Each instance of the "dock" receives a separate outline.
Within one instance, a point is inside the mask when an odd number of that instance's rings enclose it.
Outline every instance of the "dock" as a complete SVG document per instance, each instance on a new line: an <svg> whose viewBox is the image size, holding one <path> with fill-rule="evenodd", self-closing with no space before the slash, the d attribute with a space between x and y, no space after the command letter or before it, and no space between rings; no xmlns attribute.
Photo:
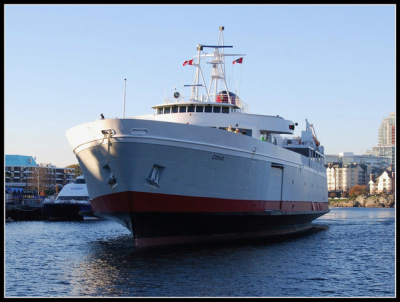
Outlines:
<svg viewBox="0 0 400 302"><path fill-rule="evenodd" d="M43 212L43 201L39 199L25 199L27 200L18 201L6 202L5 208L5 216L6 222L16 221L35 220L45 220L46 218Z"/></svg>

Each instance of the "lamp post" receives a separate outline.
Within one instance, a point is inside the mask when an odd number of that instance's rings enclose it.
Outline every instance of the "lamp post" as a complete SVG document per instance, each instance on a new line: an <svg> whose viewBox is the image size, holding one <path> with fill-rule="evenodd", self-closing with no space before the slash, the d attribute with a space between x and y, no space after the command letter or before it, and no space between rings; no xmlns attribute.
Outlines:
<svg viewBox="0 0 400 302"><path fill-rule="evenodd" d="M26 167L24 171L25 183L25 195L28 187L27 182L28 173L29 169ZM25 198L27 198L26 195Z"/></svg>
<svg viewBox="0 0 400 302"><path fill-rule="evenodd" d="M37 190L37 200L39 200L40 189L39 186L39 181L40 171L38 167L37 170L37 187L38 185Z"/></svg>

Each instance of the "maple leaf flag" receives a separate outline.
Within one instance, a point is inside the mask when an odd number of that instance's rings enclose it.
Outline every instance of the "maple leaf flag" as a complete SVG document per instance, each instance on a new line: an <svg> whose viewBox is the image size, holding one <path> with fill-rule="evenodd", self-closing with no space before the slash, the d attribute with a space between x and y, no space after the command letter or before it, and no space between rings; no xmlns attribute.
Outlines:
<svg viewBox="0 0 400 302"><path fill-rule="evenodd" d="M190 60L188 60L183 63L183 66L188 65L193 65L193 63L194 59Z"/></svg>
<svg viewBox="0 0 400 302"><path fill-rule="evenodd" d="M241 57L241 58L234 60L232 64L239 63L241 64L243 60L243 57Z"/></svg>

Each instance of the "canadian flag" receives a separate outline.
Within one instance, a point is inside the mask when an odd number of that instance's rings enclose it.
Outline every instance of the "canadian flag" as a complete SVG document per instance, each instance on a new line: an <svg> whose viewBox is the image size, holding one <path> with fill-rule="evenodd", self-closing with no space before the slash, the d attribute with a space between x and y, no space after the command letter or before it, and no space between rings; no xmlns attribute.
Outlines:
<svg viewBox="0 0 400 302"><path fill-rule="evenodd" d="M193 65L193 63L194 59L190 60L188 60L183 63L183 66L188 65Z"/></svg>
<svg viewBox="0 0 400 302"><path fill-rule="evenodd" d="M243 57L241 57L241 58L234 60L232 64L239 63L241 64L243 60Z"/></svg>

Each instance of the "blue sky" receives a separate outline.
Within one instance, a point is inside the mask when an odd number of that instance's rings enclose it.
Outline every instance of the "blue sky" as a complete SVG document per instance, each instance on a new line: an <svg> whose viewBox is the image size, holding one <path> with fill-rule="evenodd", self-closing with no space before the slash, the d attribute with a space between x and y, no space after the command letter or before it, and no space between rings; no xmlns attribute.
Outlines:
<svg viewBox="0 0 400 302"><path fill-rule="evenodd" d="M196 43L213 44L217 43L219 26L225 26L224 37L225 45L233 45L233 49L227 52L246 54L242 64L227 64L227 77L234 92L238 88L240 98L249 105L251 114L279 115L299 123L294 135L300 135L305 126L305 119L314 124L317 136L328 155L346 151L361 155L377 144L378 130L383 118L395 111L395 5L5 5L4 37L5 89L4 98L5 120L4 147L5 154L32 155L40 163L51 163L59 167L78 163L64 133L70 128L99 118L100 113L113 118L122 116L124 79L127 78L125 117L153 113L151 106L162 103L163 98L172 94L175 87L180 90L182 84L189 84L193 81L194 67L181 65L196 54Z"/></svg>

